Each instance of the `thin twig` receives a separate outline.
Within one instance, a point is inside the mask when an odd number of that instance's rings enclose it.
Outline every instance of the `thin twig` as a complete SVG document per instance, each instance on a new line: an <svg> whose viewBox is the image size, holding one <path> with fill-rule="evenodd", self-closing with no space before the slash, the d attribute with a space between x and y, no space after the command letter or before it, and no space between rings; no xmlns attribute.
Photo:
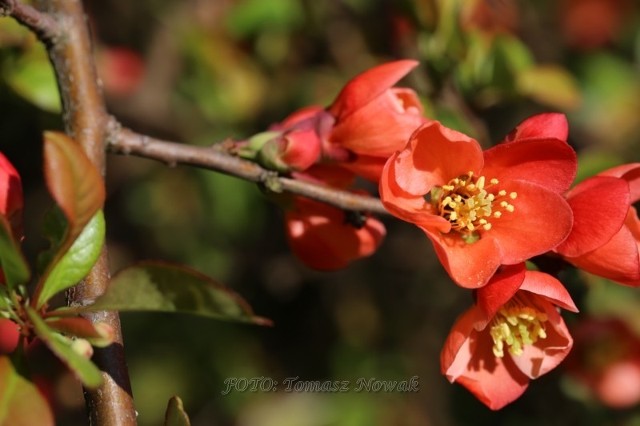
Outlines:
<svg viewBox="0 0 640 426"><path fill-rule="evenodd" d="M346 210L368 212L383 215L388 214L378 198L357 194L283 176L279 176L273 172L265 169L257 164L237 157L214 147L196 146L161 140L137 133L129 129L121 127L117 121L112 118L109 126L108 150L113 153L125 155L133 155L156 160L171 165L184 164L217 171L253 182L264 184L269 188L296 194Z"/></svg>
<svg viewBox="0 0 640 426"><path fill-rule="evenodd" d="M55 38L59 33L59 28L57 22L48 14L42 12L29 5L23 4L15 0L0 0L0 16L11 16L17 21L31 30L46 44L51 44Z"/></svg>

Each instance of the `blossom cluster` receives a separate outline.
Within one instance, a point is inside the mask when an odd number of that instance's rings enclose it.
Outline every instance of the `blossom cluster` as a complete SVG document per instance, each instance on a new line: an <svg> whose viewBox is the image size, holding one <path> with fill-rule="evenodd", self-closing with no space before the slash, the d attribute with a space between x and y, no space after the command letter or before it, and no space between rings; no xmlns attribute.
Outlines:
<svg viewBox="0 0 640 426"><path fill-rule="evenodd" d="M540 270L528 270L525 262L543 255L559 259L584 270L628 286L640 286L640 222L633 204L640 199L640 164L628 164L613 168L574 185L577 167L577 154L567 142L569 125L563 114L547 113L527 118L499 143L483 151L477 140L426 116L415 91L393 86L419 64L413 60L400 60L375 67L350 80L329 107L312 106L296 112L252 141L256 156L264 164L296 178L337 189L351 190L356 176L377 183L382 204L394 216L418 227L430 240L441 263L455 284L474 292L474 305L459 317L445 343L441 355L441 371L451 381L463 385L491 409L499 409L521 396L530 381L555 368L568 354L574 341L559 313L560 309L578 312L570 295L557 278ZM367 213L358 215L293 195L283 201L287 236L293 252L308 266L325 271L341 268L353 261L370 255L379 247L386 233L382 223Z"/></svg>

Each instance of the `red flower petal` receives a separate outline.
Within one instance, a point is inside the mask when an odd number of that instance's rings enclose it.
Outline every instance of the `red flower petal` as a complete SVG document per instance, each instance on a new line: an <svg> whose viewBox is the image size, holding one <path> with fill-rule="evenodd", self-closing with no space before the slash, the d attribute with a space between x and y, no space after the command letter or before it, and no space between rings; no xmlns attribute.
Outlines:
<svg viewBox="0 0 640 426"><path fill-rule="evenodd" d="M392 90L388 90L367 104L354 111L346 117L340 117L331 131L330 138L331 143L336 144L356 153L373 156L386 157L403 148L411 135L425 120L422 116L422 109L415 107L405 110L405 106ZM414 93L415 103L418 102Z"/></svg>
<svg viewBox="0 0 640 426"><path fill-rule="evenodd" d="M483 165L482 152L478 142L460 133L442 126L439 122L430 122L422 126L412 135L408 145L395 159L395 179L398 185L403 191L421 197L428 193L435 186L445 185L452 179L472 171L476 174Z"/></svg>
<svg viewBox="0 0 640 426"><path fill-rule="evenodd" d="M550 275L536 271L527 271L523 282L520 288L520 290L529 292L547 299L555 305L572 312L578 312L578 309L575 305L570 295L562 283Z"/></svg>
<svg viewBox="0 0 640 426"><path fill-rule="evenodd" d="M491 338L486 330L479 332L474 330L474 324L479 315L477 308L471 308L462 315L453 327L446 341L441 354L441 370L451 382L456 382L464 386L482 402L493 410L498 410L518 398L526 390L529 381L527 377L518 370L509 357L501 358L496 358L492 351L493 344Z"/></svg>
<svg viewBox="0 0 640 426"><path fill-rule="evenodd" d="M395 178L396 158L401 154L399 153L390 158L385 165L379 186L380 197L385 208L394 215L399 218L417 225L434 232L438 231L445 233L451 231L451 226L450 222L440 216L432 213L430 206L422 196L415 196L404 191L397 183Z"/></svg>
<svg viewBox="0 0 640 426"><path fill-rule="evenodd" d="M571 185L575 177L577 165L576 153L568 144L556 139L540 139L538 140L526 140L497 145L484 152L485 165L482 173L487 179L496 178L501 182L516 179L523 180L536 183L552 191L560 193L565 192Z"/></svg>
<svg viewBox="0 0 640 426"><path fill-rule="evenodd" d="M338 119L343 119L370 102L396 83L414 68L419 65L419 62L412 60L401 60L383 64L370 69L362 73L355 77L346 84L334 102L327 110Z"/></svg>
<svg viewBox="0 0 640 426"><path fill-rule="evenodd" d="M610 169L598 174L602 176L611 176L623 178L629 185L631 197L631 203L634 203L640 200L640 163L631 163Z"/></svg>
<svg viewBox="0 0 640 426"><path fill-rule="evenodd" d="M522 262L532 257L546 252L554 248L566 238L572 228L572 212L567 202L559 195L545 188L532 183L513 180L500 185L500 189L517 193L517 199L509 201L516 207L513 212L504 212L500 218L491 220L492 228L484 233L482 238L491 238L495 240L501 251L503 264L513 264Z"/></svg>
<svg viewBox="0 0 640 426"><path fill-rule="evenodd" d="M466 288L479 288L486 284L501 264L500 257L500 250L493 238L483 238L473 243L469 244L463 241L458 233L443 234L425 229L427 236L431 239L439 259L453 280L459 285Z"/></svg>
<svg viewBox="0 0 640 426"><path fill-rule="evenodd" d="M384 237L386 232L382 223L372 218L367 218L364 225L359 229L345 222L344 212L338 209L324 204L301 198L296 198L296 209L287 212L285 218L289 243L294 253L307 265L312 268L322 270L334 270L347 266L351 261L371 255L377 248Z"/></svg>
<svg viewBox="0 0 640 426"><path fill-rule="evenodd" d="M636 286L640 286L640 263L638 242L634 237L628 226L623 226L617 234L607 243L603 246L587 254L573 258L567 258L565 259L575 266L593 274L607 278L627 285Z"/></svg>
<svg viewBox="0 0 640 426"><path fill-rule="evenodd" d="M564 256L571 257L576 257L594 250L603 245L617 233L623 224L629 208L629 186L625 180L607 176L595 176L580 183L566 195L569 204L573 212L574 218L573 228L567 239L556 248L557 252Z"/></svg>
<svg viewBox="0 0 640 426"><path fill-rule="evenodd" d="M542 300L535 300L535 304L537 308L542 310L546 313L548 320L546 323L546 338L538 340L535 344L525 345L522 354L518 356L513 355L509 355L520 371L530 378L535 379L558 366L566 357L572 348L573 340L562 318L554 306L549 302Z"/></svg>
<svg viewBox="0 0 640 426"><path fill-rule="evenodd" d="M521 123L505 138L505 142L508 142L525 139L547 139L551 138L566 141L568 137L568 123L565 115L558 113L542 113L526 119Z"/></svg>
<svg viewBox="0 0 640 426"><path fill-rule="evenodd" d="M482 310L489 322L503 305L509 301L516 293L520 288L525 278L526 269L524 263L502 267L486 285L478 289L476 293L477 304ZM481 329L488 324L478 322L475 329Z"/></svg>

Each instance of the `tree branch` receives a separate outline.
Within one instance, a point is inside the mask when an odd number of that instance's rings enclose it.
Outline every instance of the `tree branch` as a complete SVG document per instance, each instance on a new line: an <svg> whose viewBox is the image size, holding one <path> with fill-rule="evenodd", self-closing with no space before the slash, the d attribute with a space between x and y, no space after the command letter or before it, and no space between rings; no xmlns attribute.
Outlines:
<svg viewBox="0 0 640 426"><path fill-rule="evenodd" d="M103 98L98 85L91 47L91 41L81 0L38 0L39 11L12 0L1 0L0 6L5 5L5 11L36 32L46 46L55 72L63 104L63 119L67 133L81 145L91 161L105 175L105 137L107 116ZM103 383L98 389L85 389L85 396L91 425L136 425L136 419L127 367L125 361L119 317L117 312L99 312L86 316L93 322L106 322L116 331L115 343L106 348L95 350L93 360L102 371ZM85 280L67 293L68 303L81 304L87 300L93 300L105 292L109 284L107 249L103 247L100 257Z"/></svg>
<svg viewBox="0 0 640 426"><path fill-rule="evenodd" d="M50 15L43 13L29 5L23 4L15 0L0 0L0 16L11 16L17 21L28 28L36 34L41 41L48 45L51 44L58 34L58 24Z"/></svg>
<svg viewBox="0 0 640 426"><path fill-rule="evenodd" d="M132 155L152 159L172 165L185 164L216 171L257 183L264 184L268 189L296 194L346 210L369 212L384 215L388 214L379 199L372 197L319 185L278 175L274 172L265 169L257 164L237 157L216 147L195 146L161 140L136 133L129 129L121 127L113 117L109 125L108 150L113 153L125 155Z"/></svg>

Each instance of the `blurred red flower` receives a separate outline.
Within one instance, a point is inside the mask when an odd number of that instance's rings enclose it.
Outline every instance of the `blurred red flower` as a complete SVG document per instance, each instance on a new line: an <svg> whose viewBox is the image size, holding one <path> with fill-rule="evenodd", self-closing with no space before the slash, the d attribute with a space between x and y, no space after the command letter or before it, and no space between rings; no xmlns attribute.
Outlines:
<svg viewBox="0 0 640 426"><path fill-rule="evenodd" d="M580 322L572 331L575 341L575 348L567 359L566 368L570 376L585 386L587 390L603 404L613 408L628 408L640 403L640 338L622 321L612 318L590 318Z"/></svg>
<svg viewBox="0 0 640 426"><path fill-rule="evenodd" d="M477 303L457 320L446 341L441 354L441 369L449 381L460 383L491 409L498 410L518 398L526 389L531 379L535 379L553 369L566 357L572 346L572 338L556 307L578 312L569 294L559 281L549 275L535 271L526 271L523 264L504 267L488 284L477 291Z"/></svg>
<svg viewBox="0 0 640 426"><path fill-rule="evenodd" d="M572 211L562 195L570 186L576 171L576 154L566 142L567 126L564 116L557 114L541 114L524 121L500 144L484 152L476 140L434 122L424 124L411 137L405 148L391 157L386 164L380 183L380 193L383 204L392 214L421 228L432 242L440 261L454 281L463 287L476 288L485 285L500 265L516 264L553 249L567 237L572 227Z"/></svg>

